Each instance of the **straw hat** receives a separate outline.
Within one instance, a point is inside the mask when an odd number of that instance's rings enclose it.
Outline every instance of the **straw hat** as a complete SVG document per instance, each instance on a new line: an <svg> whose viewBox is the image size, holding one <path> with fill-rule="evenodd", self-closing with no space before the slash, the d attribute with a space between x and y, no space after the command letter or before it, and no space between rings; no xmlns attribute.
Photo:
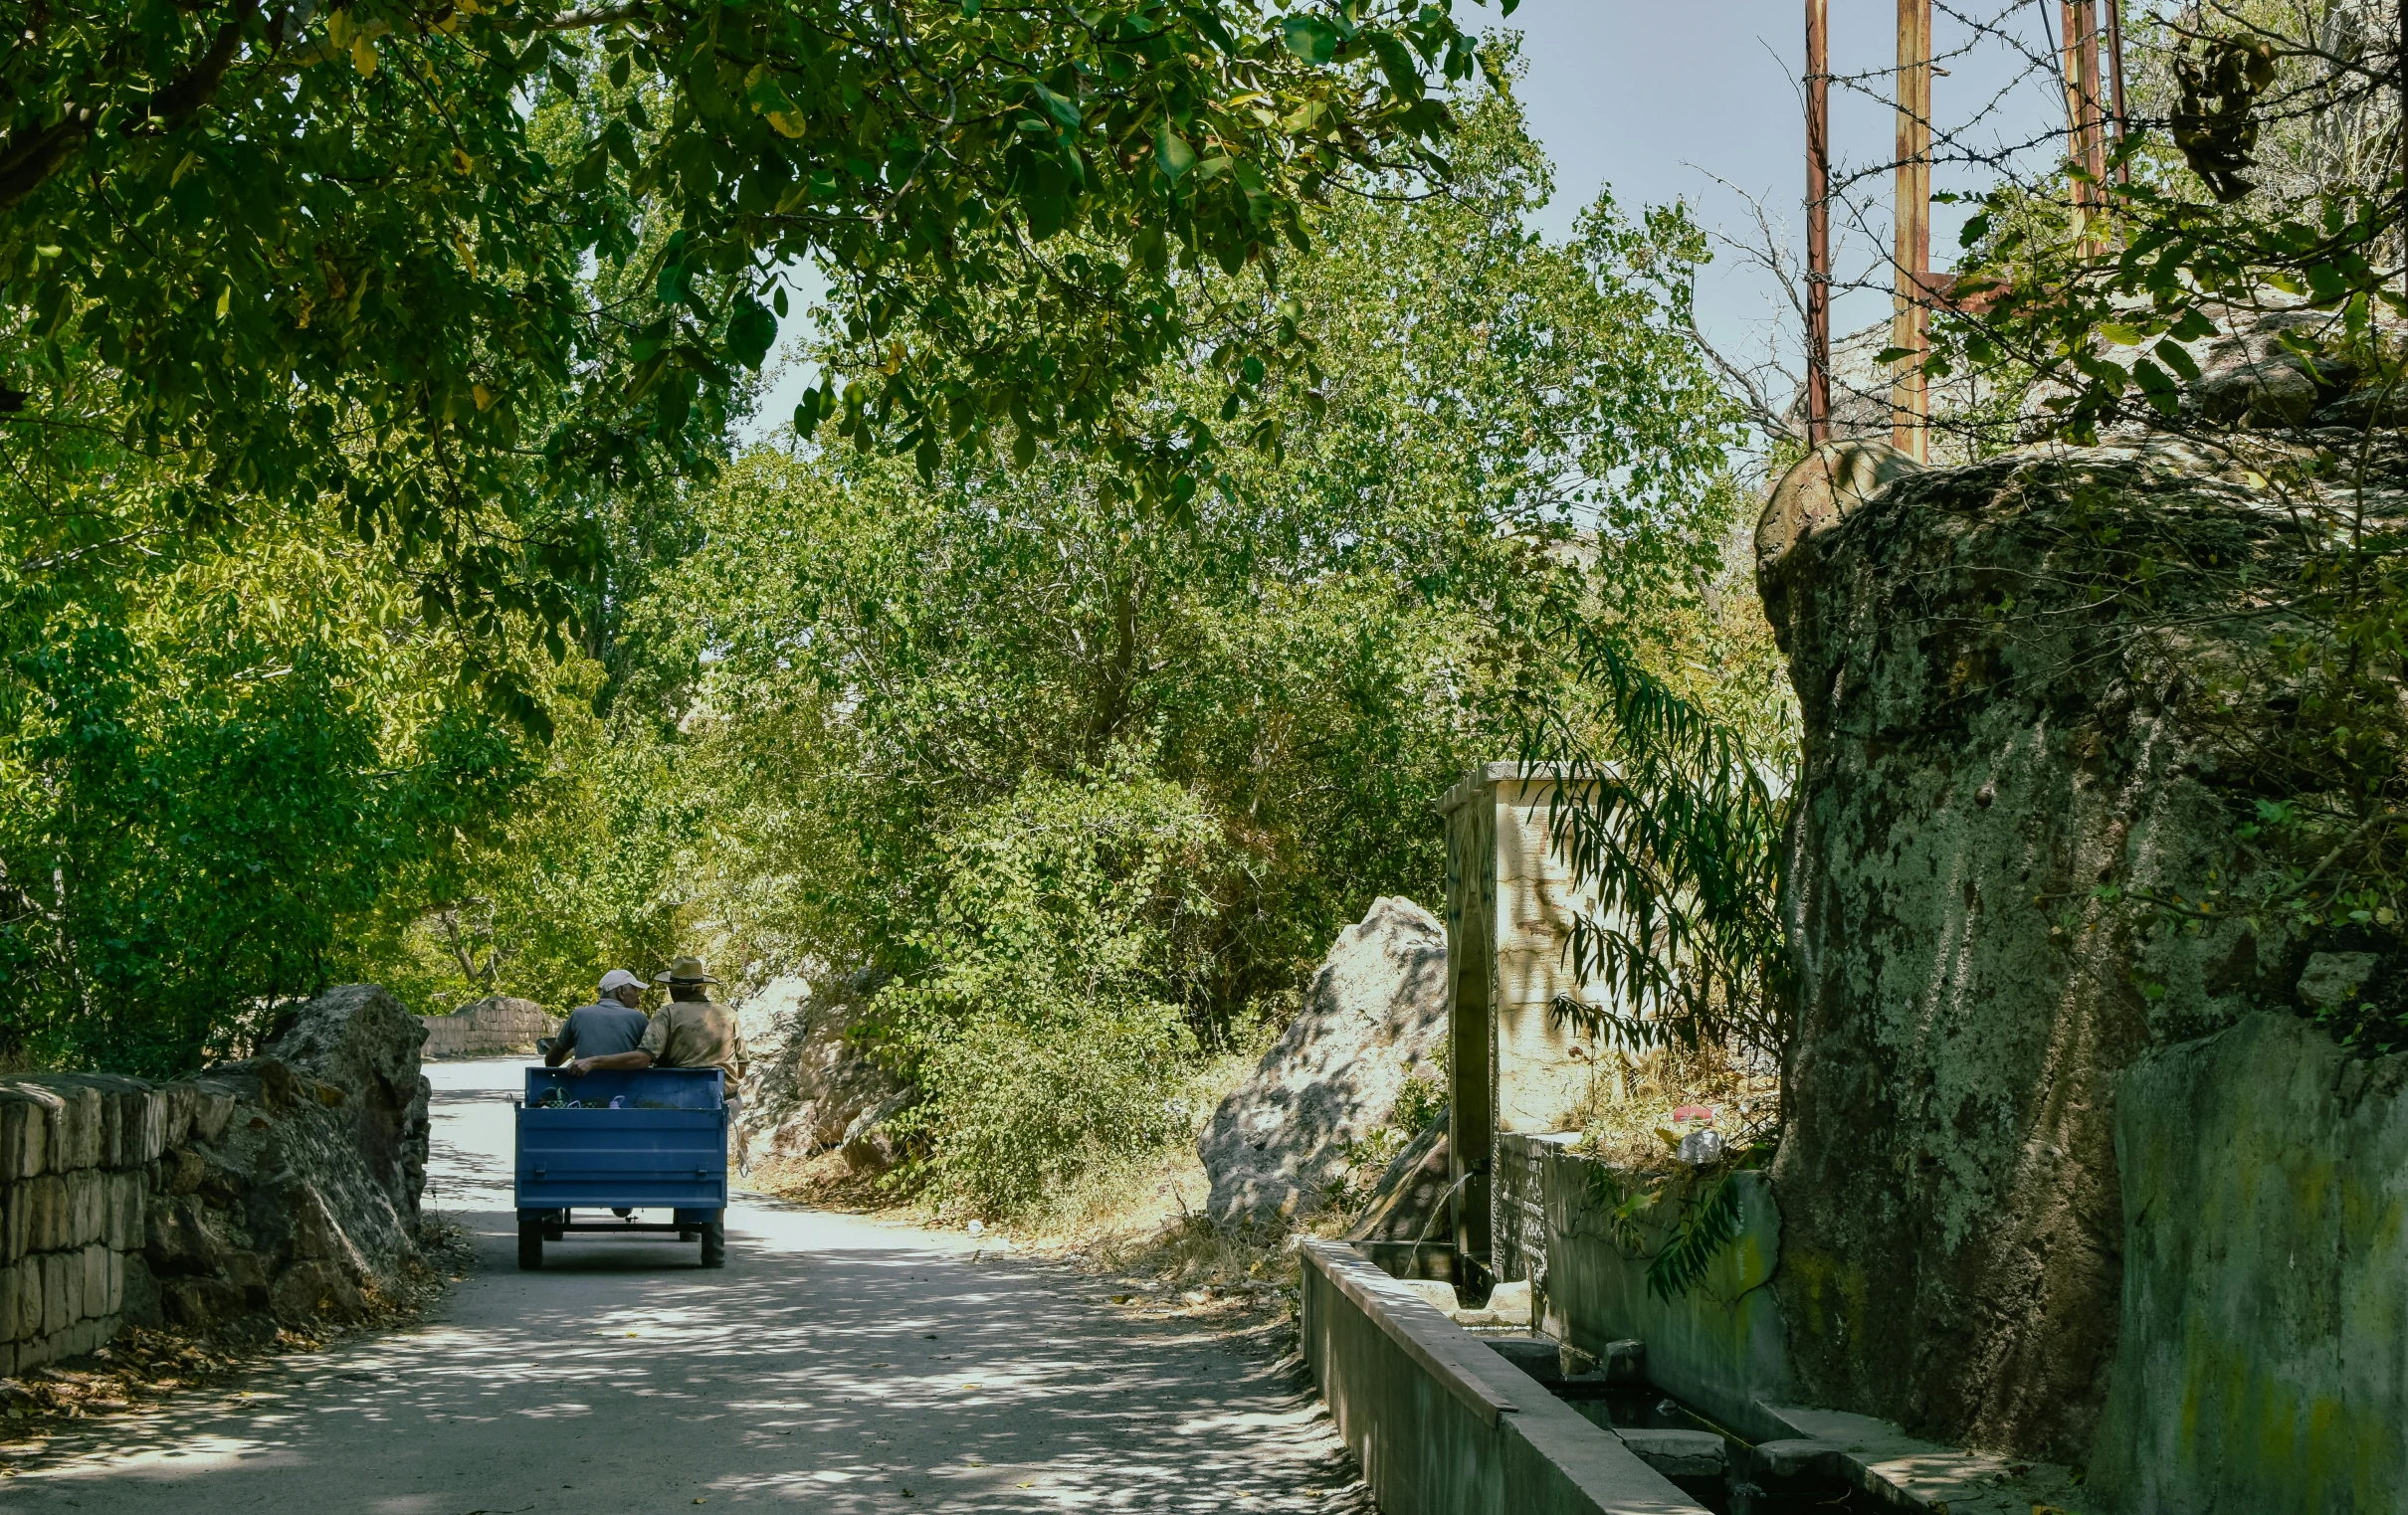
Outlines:
<svg viewBox="0 0 2408 1515"><path fill-rule="evenodd" d="M657 976L656 982L668 984L710 984L715 985L718 981L708 975L706 967L701 958L689 955L676 958L669 971Z"/></svg>

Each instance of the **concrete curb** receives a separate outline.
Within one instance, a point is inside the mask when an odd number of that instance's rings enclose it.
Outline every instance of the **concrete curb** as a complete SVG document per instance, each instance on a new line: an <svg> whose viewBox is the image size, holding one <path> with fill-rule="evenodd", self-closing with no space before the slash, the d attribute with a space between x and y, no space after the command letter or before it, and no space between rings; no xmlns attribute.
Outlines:
<svg viewBox="0 0 2408 1515"><path fill-rule="evenodd" d="M1344 1442L1354 1451L1383 1515L1705 1515L1703 1508L1639 1458L1615 1435L1560 1402L1346 1244L1314 1241L1303 1244L1302 1349Z"/></svg>

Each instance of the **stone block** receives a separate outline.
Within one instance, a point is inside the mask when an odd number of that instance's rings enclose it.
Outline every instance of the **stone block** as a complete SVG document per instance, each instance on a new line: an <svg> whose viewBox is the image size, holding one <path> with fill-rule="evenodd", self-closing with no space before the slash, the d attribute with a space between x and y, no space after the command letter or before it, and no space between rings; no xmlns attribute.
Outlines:
<svg viewBox="0 0 2408 1515"><path fill-rule="evenodd" d="M0 1264L13 1263L30 1249L28 1230L30 1221L30 1202L24 1182L0 1182Z"/></svg>
<svg viewBox="0 0 2408 1515"><path fill-rule="evenodd" d="M78 1253L80 1281L78 1310L79 1316L88 1320L109 1314L109 1251L103 1246L93 1244L85 1247Z"/></svg>
<svg viewBox="0 0 2408 1515"><path fill-rule="evenodd" d="M12 1270L15 1322L11 1338L22 1343L38 1339L45 1331L45 1272L39 1257L29 1256L16 1264Z"/></svg>
<svg viewBox="0 0 2408 1515"><path fill-rule="evenodd" d="M145 1252L150 1265L161 1274L216 1272L220 1264L221 1246L204 1220L204 1207L191 1197L153 1201L146 1208Z"/></svg>
<svg viewBox="0 0 2408 1515"><path fill-rule="evenodd" d="M0 1264L0 1342L12 1343L18 1338L19 1312L17 1279L21 1269L21 1264Z"/></svg>
<svg viewBox="0 0 2408 1515"><path fill-rule="evenodd" d="M222 1136L233 1115L237 1101L235 1090L212 1084L196 1086L196 1105L191 1132L202 1141L213 1144Z"/></svg>
<svg viewBox="0 0 2408 1515"><path fill-rule="evenodd" d="M198 1089L190 1083L176 1083L165 1086L159 1092L165 1105L165 1120L162 1151L183 1145L190 1137L194 1116L198 1107L200 1096Z"/></svg>
<svg viewBox="0 0 2408 1515"><path fill-rule="evenodd" d="M23 1180L48 1170L49 1140L57 1108L64 1103L56 1094L29 1081L0 1086L0 1174Z"/></svg>
<svg viewBox="0 0 2408 1515"><path fill-rule="evenodd" d="M1712 1479L1724 1476L1727 1458L1727 1445L1720 1435L1701 1430L1628 1428L1617 1431L1627 1446L1651 1467L1669 1479Z"/></svg>
<svg viewBox="0 0 2408 1515"><path fill-rule="evenodd" d="M69 1144L65 1162L61 1162L58 1154L53 1154L53 1165L62 1172L100 1166L103 1153L104 1125L108 1103L100 1089L84 1085L67 1094L67 1103L73 1114L68 1126Z"/></svg>
<svg viewBox="0 0 2408 1515"><path fill-rule="evenodd" d="M97 1128L94 1167L112 1168L119 1166L124 1145L123 1132L123 1095L114 1091L99 1090Z"/></svg>
<svg viewBox="0 0 2408 1515"><path fill-rule="evenodd" d="M63 1176L68 1208L68 1228L67 1244L72 1247L100 1241L105 1231L109 1174L101 1170L87 1168Z"/></svg>
<svg viewBox="0 0 2408 1515"><path fill-rule="evenodd" d="M52 1252L68 1245L71 1220L67 1186L61 1175L45 1174L19 1186L28 1210L26 1248L28 1252Z"/></svg>
<svg viewBox="0 0 2408 1515"><path fill-rule="evenodd" d="M168 1113L168 1100L165 1091L156 1088L143 1091L139 1098L138 1118L134 1137L122 1165L130 1168L157 1160L165 1150Z"/></svg>
<svg viewBox="0 0 2408 1515"><path fill-rule="evenodd" d="M143 1173L137 1170L109 1175L102 1240L113 1249L123 1251L136 1249L145 1243L143 1209L148 1187Z"/></svg>
<svg viewBox="0 0 2408 1515"><path fill-rule="evenodd" d="M43 1333L47 1337L62 1331L76 1319L79 1313L75 1296L80 1287L79 1260L71 1253L54 1251L41 1254L43 1301Z"/></svg>
<svg viewBox="0 0 2408 1515"><path fill-rule="evenodd" d="M1840 1478L1847 1473L1842 1449L1836 1442L1809 1438L1791 1438L1760 1442L1750 1450L1752 1469L1756 1482L1768 1488L1778 1489L1799 1483Z"/></svg>

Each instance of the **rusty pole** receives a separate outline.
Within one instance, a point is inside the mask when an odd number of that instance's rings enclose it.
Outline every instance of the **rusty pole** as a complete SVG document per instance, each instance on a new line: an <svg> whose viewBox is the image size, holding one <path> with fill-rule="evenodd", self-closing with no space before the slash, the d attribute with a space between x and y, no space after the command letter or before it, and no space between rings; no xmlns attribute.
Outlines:
<svg viewBox="0 0 2408 1515"><path fill-rule="evenodd" d="M1896 135L1895 245L1896 284L1892 346L1903 351L1893 386L1893 444L1919 462L1928 462L1928 392L1923 366L1927 346L1929 236L1931 70L1931 0L1899 0Z"/></svg>
<svg viewBox="0 0 2408 1515"><path fill-rule="evenodd" d="M1806 48L1805 79L1807 151L1806 216L1806 246L1807 439L1810 446L1829 440L1831 420L1830 330L1831 257L1829 222L1828 0L1805 0Z"/></svg>
<svg viewBox="0 0 2408 1515"><path fill-rule="evenodd" d="M2107 0L2107 36L2115 147L2120 151L2125 142L2128 122L2123 64L2123 45L2120 27L2121 0ZM2129 184L2128 163L2118 162L2116 177L2118 184Z"/></svg>
<svg viewBox="0 0 2408 1515"><path fill-rule="evenodd" d="M2085 256L2096 256L2105 246L2088 228L2089 219L2104 208L2105 146L2100 95L2099 40L2096 0L2061 0L2062 59L2069 127L2069 160L2090 177L2075 180L2073 200L2078 215L2086 224L2080 247Z"/></svg>

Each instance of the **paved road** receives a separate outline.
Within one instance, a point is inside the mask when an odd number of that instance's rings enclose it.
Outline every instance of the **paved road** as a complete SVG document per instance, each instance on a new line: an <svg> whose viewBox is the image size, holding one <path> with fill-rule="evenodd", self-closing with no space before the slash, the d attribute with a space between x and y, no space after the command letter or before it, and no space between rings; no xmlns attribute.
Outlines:
<svg viewBox="0 0 2408 1515"><path fill-rule="evenodd" d="M430 1200L469 1227L482 1265L420 1326L271 1362L238 1382L65 1433L0 1489L0 1510L133 1512L293 1511L435 1515L658 1511L740 1504L822 1512L1110 1509L1330 1512L1371 1508L1315 1401L1266 1360L1171 1321L1131 1322L1098 1283L1045 1263L977 1256L968 1238L821 1214L750 1196L730 1213L728 1268L701 1271L695 1246L612 1238L553 1246L542 1273L516 1272L508 1198L509 1089L519 1086L517 1061L434 1063L436 1124Z"/></svg>

